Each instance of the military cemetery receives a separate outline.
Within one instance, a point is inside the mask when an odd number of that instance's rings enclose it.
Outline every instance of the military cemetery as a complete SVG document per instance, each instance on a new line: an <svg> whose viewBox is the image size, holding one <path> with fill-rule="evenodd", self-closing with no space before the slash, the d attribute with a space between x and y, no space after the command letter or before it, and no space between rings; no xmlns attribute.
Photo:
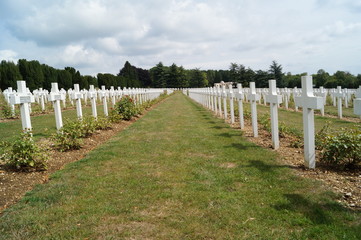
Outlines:
<svg viewBox="0 0 361 240"><path fill-rule="evenodd" d="M289 3L283 0L269 1L142 1L77 0L73 1L0 1L1 16L0 73L0 240L19 239L283 239L361 239L361 73L359 57L360 19L360 4L352 1L302 1Z"/></svg>

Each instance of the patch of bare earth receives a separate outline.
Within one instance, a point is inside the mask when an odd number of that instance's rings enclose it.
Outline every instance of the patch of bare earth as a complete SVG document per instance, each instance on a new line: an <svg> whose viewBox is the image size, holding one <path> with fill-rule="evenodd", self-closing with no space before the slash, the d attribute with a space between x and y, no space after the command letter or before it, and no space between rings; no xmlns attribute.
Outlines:
<svg viewBox="0 0 361 240"><path fill-rule="evenodd" d="M0 161L0 214L6 208L15 203L23 197L25 193L31 190L35 185L45 183L49 180L49 175L63 168L66 164L77 161L85 157L88 153L101 144L107 141L113 136L127 127L146 114L142 115L129 121L123 121L119 123L114 123L110 129L106 130L98 131L88 138L83 139L82 149L65 152L60 152L49 147L50 151L50 158L47 165L47 170L39 172L15 172L6 170ZM50 141L45 139L41 141L47 145L51 145ZM154 108L158 103L151 107L148 111Z"/></svg>
<svg viewBox="0 0 361 240"><path fill-rule="evenodd" d="M293 143L295 139L291 136L287 136L283 138L280 138L280 146L278 150L272 150L272 144L271 135L268 131L259 128L258 138L253 137L251 122L245 119L245 127L243 136L247 138L250 141L258 145L269 149L278 153L282 162L286 165L295 170L296 174L303 177L320 180L329 188L340 194L338 201L353 209L361 209L361 169L346 169L342 170L338 169L333 169L318 162L317 157L318 153L316 151L316 168L312 169L306 168L304 162L304 153L303 148L297 148L291 147L291 143ZM234 128L240 129L238 122L230 125Z"/></svg>

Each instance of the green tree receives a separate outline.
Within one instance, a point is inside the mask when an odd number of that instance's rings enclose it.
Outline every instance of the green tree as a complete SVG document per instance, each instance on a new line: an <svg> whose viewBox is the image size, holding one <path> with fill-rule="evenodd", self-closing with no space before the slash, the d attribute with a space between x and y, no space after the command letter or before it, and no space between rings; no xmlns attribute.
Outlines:
<svg viewBox="0 0 361 240"><path fill-rule="evenodd" d="M4 90L9 87L11 87L14 89L18 88L17 87L17 85L16 81L21 80L23 79L20 73L18 66L14 62L2 60L0 64L0 89Z"/></svg>
<svg viewBox="0 0 361 240"><path fill-rule="evenodd" d="M73 88L72 81L72 77L70 72L64 69L65 70L58 70L58 81L59 88L64 88L66 90L70 88Z"/></svg>
<svg viewBox="0 0 361 240"><path fill-rule="evenodd" d="M203 72L198 68L191 70L189 72L190 77L189 82L189 87L204 87L208 86L208 83L207 76L206 72Z"/></svg>
<svg viewBox="0 0 361 240"><path fill-rule="evenodd" d="M285 85L283 79L282 66L279 64L274 60L273 60L269 68L269 72L271 76L271 78L275 79L278 87L284 87Z"/></svg>
<svg viewBox="0 0 361 240"><path fill-rule="evenodd" d="M156 66L150 69L150 74L152 85L152 87L160 88L164 88L168 85L167 84L165 77L165 68L162 62L159 62Z"/></svg>
<svg viewBox="0 0 361 240"><path fill-rule="evenodd" d="M356 77L351 74L351 73L343 71L338 71L332 76L334 77L336 82L337 82L337 85L342 87L343 88L352 88L356 87Z"/></svg>
<svg viewBox="0 0 361 240"><path fill-rule="evenodd" d="M327 81L329 80L330 76L325 70L321 69L319 69L316 74L313 75L313 79L315 86L315 87L319 88L320 86L324 86Z"/></svg>
<svg viewBox="0 0 361 240"><path fill-rule="evenodd" d="M30 90L33 90L38 88L43 87L44 82L45 78L43 72L42 73L42 68L39 62L34 60L30 61L28 61L25 59L19 59L18 62L19 70L23 78L26 82Z"/></svg>

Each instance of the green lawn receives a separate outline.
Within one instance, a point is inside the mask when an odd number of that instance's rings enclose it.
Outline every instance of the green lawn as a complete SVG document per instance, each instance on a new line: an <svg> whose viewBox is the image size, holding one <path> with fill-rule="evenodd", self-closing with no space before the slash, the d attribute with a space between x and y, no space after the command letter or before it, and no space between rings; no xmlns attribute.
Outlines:
<svg viewBox="0 0 361 240"><path fill-rule="evenodd" d="M19 203L6 210L0 218L0 239L361 239L360 212L348 210L335 201L335 194L324 190L320 183L295 176L290 168L279 163L274 153L246 141L239 130L232 129L220 119L214 118L211 113L179 93L172 96L135 123L90 153L82 160L68 165L62 170L53 175L47 184L39 185L25 196Z"/></svg>

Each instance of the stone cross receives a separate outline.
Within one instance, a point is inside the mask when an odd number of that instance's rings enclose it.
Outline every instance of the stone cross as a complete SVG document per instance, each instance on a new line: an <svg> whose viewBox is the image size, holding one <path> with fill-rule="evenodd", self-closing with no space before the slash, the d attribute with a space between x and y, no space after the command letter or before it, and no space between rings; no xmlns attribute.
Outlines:
<svg viewBox="0 0 361 240"><path fill-rule="evenodd" d="M213 100L214 104L213 106L214 108L213 110L217 116L218 112L217 99L217 91L216 87L214 87L212 88Z"/></svg>
<svg viewBox="0 0 361 240"><path fill-rule="evenodd" d="M257 112L257 107L256 102L259 101L260 97L260 95L256 93L255 82L250 82L250 92L248 95L248 100L250 101L251 107L252 126L253 134L254 137L258 137L258 131Z"/></svg>
<svg viewBox="0 0 361 240"><path fill-rule="evenodd" d="M323 105L321 109L320 108L321 114L323 117L324 115L324 107L326 103L327 93L323 87L321 86L319 89L319 91L317 95L318 96L322 97L323 99Z"/></svg>
<svg viewBox="0 0 361 240"><path fill-rule="evenodd" d="M12 93L13 95L13 91L12 87L8 87L7 92L6 90L6 95L4 91L4 94L5 98L7 102L10 106L11 110L11 113L14 118L15 114L15 105L10 103L10 97Z"/></svg>
<svg viewBox="0 0 361 240"><path fill-rule="evenodd" d="M337 90L334 94L334 95L337 99L338 116L341 120L342 118L342 98L344 98L344 94L341 88L341 86L337 86Z"/></svg>
<svg viewBox="0 0 361 240"><path fill-rule="evenodd" d="M301 80L302 88L302 93L300 97L295 97L295 104L298 106L303 108L303 121L304 143L304 153L305 163L307 167L311 168L315 168L315 137L314 114L314 109L320 109L323 104L323 99L320 97L316 97L313 95L312 82L312 76L302 76Z"/></svg>
<svg viewBox="0 0 361 240"><path fill-rule="evenodd" d="M214 85L216 85L217 94L218 98L218 112L220 117L222 117L222 110L221 97L221 93L220 84L218 83Z"/></svg>
<svg viewBox="0 0 361 240"><path fill-rule="evenodd" d="M55 114L56 126L57 130L60 130L63 126L62 116L60 104L60 101L62 101L66 98L65 97L61 92L60 93L58 87L58 83L54 82L56 83L51 83L51 91L49 95L48 96L48 100L53 103L54 112Z"/></svg>
<svg viewBox="0 0 361 240"><path fill-rule="evenodd" d="M228 117L227 102L226 84L224 82L222 85L222 91L223 101L223 105L224 119L227 119Z"/></svg>
<svg viewBox="0 0 361 240"><path fill-rule="evenodd" d="M90 85L90 88L88 92L87 91L87 96L90 100L92 109L92 114L94 118L97 118L97 114L96 99L96 95L97 95L94 88L94 85Z"/></svg>
<svg viewBox="0 0 361 240"><path fill-rule="evenodd" d="M10 95L10 103L14 105L16 104L20 104L20 110L22 125L23 131L31 131L32 129L31 121L30 116L29 104L35 102L34 96L29 92L27 90L25 81L17 81L17 93Z"/></svg>
<svg viewBox="0 0 361 240"><path fill-rule="evenodd" d="M107 94L104 84L102 87L101 85L100 98L102 99L103 105L104 115L107 116L108 116L108 112L107 99Z"/></svg>
<svg viewBox="0 0 361 240"><path fill-rule="evenodd" d="M293 92L293 99L295 103L295 99L295 98L299 96L299 92L297 88L298 87L294 87ZM298 106L295 104L295 109L293 110L298 111Z"/></svg>
<svg viewBox="0 0 361 240"><path fill-rule="evenodd" d="M72 99L76 101L76 105L77 115L79 119L82 119L82 112L81 99L83 98L83 94L81 93L79 88L79 84L74 84L74 90L72 92Z"/></svg>
<svg viewBox="0 0 361 240"><path fill-rule="evenodd" d="M70 90L69 88L67 92L69 99L69 100L71 104L72 107L74 104L74 102L72 98L72 93L73 91L70 87Z"/></svg>
<svg viewBox="0 0 361 240"><path fill-rule="evenodd" d="M61 88L60 92L64 97L63 101L62 99L63 107L64 108L66 108L66 96L67 92L62 88Z"/></svg>
<svg viewBox="0 0 361 240"><path fill-rule="evenodd" d="M284 101L285 105L285 108L288 109L288 105L290 96L290 93L288 89L286 88L284 88L284 93L285 103Z"/></svg>
<svg viewBox="0 0 361 240"><path fill-rule="evenodd" d="M42 111L44 112L45 110L45 98L44 100L45 96L45 93L43 89L44 88L39 88L39 89L37 93L37 94L39 97L39 99Z"/></svg>
<svg viewBox="0 0 361 240"><path fill-rule="evenodd" d="M228 94L230 102L230 112L231 118L231 122L233 125L235 121L234 110L234 98L233 87L233 83L228 83L229 90L229 94Z"/></svg>
<svg viewBox="0 0 361 240"><path fill-rule="evenodd" d="M111 103L113 108L114 108L116 101L114 88L112 85L111 88L109 92L111 99Z"/></svg>
<svg viewBox="0 0 361 240"><path fill-rule="evenodd" d="M361 86L358 86L360 87L356 90L355 94L354 105L354 114L359 115L361 119Z"/></svg>
<svg viewBox="0 0 361 240"><path fill-rule="evenodd" d="M271 104L270 105L271 126L272 144L274 149L278 149L279 147L279 138L278 117L278 105L282 103L282 96L277 94L276 84L276 80L269 80L269 93L266 97L266 102Z"/></svg>
<svg viewBox="0 0 361 240"><path fill-rule="evenodd" d="M238 93L237 91L236 96L236 97L238 100L239 119L240 123L240 128L243 129L244 129L244 121L243 106L244 92L243 94L242 84L237 84Z"/></svg>

